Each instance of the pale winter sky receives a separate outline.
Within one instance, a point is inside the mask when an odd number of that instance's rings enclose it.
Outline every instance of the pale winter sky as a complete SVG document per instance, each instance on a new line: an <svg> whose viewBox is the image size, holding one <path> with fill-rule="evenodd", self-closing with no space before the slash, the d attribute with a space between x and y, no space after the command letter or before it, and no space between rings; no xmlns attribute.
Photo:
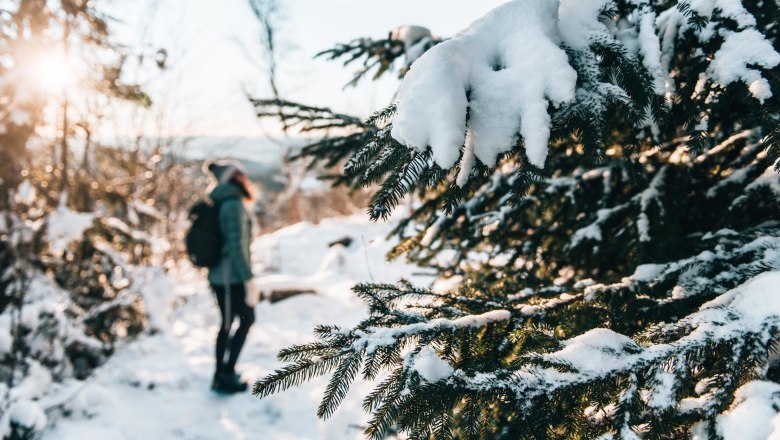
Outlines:
<svg viewBox="0 0 780 440"><path fill-rule="evenodd" d="M268 97L267 77L263 73L263 54L260 44L260 30L246 0L125 0L114 3L112 14L124 23L117 27L119 40L131 46L147 45L149 53L155 47L165 47L170 53L172 68L163 73L137 77L158 103L165 103L173 110L168 113L174 132L184 134L230 136L259 136L274 131L270 125L259 125L244 95L244 90ZM471 22L504 1L500 0L281 0L283 18L279 29L281 63L279 75L283 97L313 105L328 106L340 111L365 116L389 102L398 83L393 74L375 84L369 81L355 89L341 90L357 67L344 68L338 61L313 60L314 53L361 36L380 38L397 26L409 24L427 26L435 35L447 37L464 28Z"/></svg>

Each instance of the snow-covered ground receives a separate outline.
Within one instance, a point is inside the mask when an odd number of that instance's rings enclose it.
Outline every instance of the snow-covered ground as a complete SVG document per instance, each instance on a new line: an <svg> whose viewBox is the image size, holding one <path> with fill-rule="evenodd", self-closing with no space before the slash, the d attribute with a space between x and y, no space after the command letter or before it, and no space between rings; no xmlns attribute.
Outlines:
<svg viewBox="0 0 780 440"><path fill-rule="evenodd" d="M190 269L171 275L170 289L157 288L145 295L161 295L165 301L146 301L170 306L151 311L162 329L157 334L143 337L127 345L98 370L93 379L86 383L73 382L55 386L49 396L76 396L65 405L72 414L56 419L43 439L285 439L338 439L361 438L360 424L364 419L359 396L365 392L366 384L356 384L339 410L327 422L316 419L316 409L326 383L325 377L263 400L253 397L250 393L228 396L214 395L209 389L214 364L213 351L219 316L214 300L202 275ZM280 348L312 339L313 326L322 323L353 325L365 315L365 308L349 289L359 281L395 281L402 276L424 282L432 280L415 273L418 269L400 262L386 263L385 254L392 245L384 239L392 225L368 222L363 214L352 217L326 220L317 225L298 224L258 238L252 247L260 288L289 286L315 289L316 295L300 295L272 304L262 301L256 308L257 320L239 361L238 369L247 380L254 381L282 364L274 357ZM328 247L328 243L347 236L354 239L350 247Z"/></svg>

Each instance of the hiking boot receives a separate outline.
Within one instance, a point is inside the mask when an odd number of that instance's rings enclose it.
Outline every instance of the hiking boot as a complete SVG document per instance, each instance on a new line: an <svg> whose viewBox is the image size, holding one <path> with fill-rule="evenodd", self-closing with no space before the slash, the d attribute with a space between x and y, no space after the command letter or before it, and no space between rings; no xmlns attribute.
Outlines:
<svg viewBox="0 0 780 440"><path fill-rule="evenodd" d="M248 389L248 384L240 380L240 376L234 373L219 372L215 374L211 387L212 391L223 394L230 394L244 392Z"/></svg>

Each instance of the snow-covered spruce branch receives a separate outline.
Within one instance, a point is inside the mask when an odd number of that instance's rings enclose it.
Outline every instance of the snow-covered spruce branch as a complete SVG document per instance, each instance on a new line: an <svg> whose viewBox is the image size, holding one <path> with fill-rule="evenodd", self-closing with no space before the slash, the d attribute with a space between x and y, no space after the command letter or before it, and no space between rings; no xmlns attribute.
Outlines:
<svg viewBox="0 0 780 440"><path fill-rule="evenodd" d="M658 199L668 204L666 192L673 188L685 195L682 206L703 203L727 208L724 224L723 210L690 209L696 223L681 216L680 208L663 208L673 221L697 226L685 232L686 242L661 234L653 234L653 240L672 241L680 258L634 268L634 262L618 270L615 261L606 266L602 283L582 279L575 269L569 277L555 277L556 270L539 277L539 266L523 264L504 268L494 261L485 269L474 265L463 275L477 288L442 294L408 286L360 285L356 292L368 302L372 317L355 330L322 329L319 345L297 347L282 354L297 362L257 390L272 390L293 385L312 376L335 372L319 414L330 415L364 360L365 379L379 378L378 366L396 364L392 372L366 400L366 409L375 413L367 433L377 438L393 425L416 433L456 426L461 432L484 433L483 425L509 429L505 439L545 434L552 425L561 434L572 428L581 433L631 432L632 428L679 434L697 420L706 420L714 430L716 417L727 408L736 389L755 376L755 367L768 368L763 350L775 340L758 331L661 352L665 357L637 357L629 368L597 376L591 381L575 380L542 394L543 382L515 383L513 377L525 367L572 374L576 369L549 356L561 347L559 338L537 324L555 325L560 336L590 334L594 326L605 325L634 337L648 347L679 340L689 334L698 318L645 332L643 326L677 316L695 315L700 304L760 273L778 268L780 225L776 216L777 198L778 177L761 171L772 165L765 153L752 142L755 136L744 135L724 141L705 156L685 159L679 143L640 157L645 174L633 175L620 167L606 167L540 183L523 209L569 204L567 216L587 226L599 210L590 208L633 203L639 216L643 200ZM483 314L498 308L512 314L511 324L490 342L462 331L452 335L450 326L431 328L430 323ZM519 386L537 391L540 406L558 405L567 416L566 427L529 407L526 414L517 414L518 402L511 391ZM495 175L483 193L464 203L473 217L480 214L472 200L489 200L503 206L506 185L512 185L511 179ZM454 371L447 383L420 380L416 359L420 356L439 371L449 371L444 362ZM660 404L670 387L681 396L676 406L655 411L647 407ZM497 210L493 216L503 215L508 227L521 227L522 216ZM561 251L553 259L564 261L573 231L560 235ZM713 374L697 392L685 384L704 373ZM610 271L622 272L632 270L620 281L610 282ZM549 239L551 230L537 225L539 237ZM355 341L366 341L364 354L356 354ZM714 353L730 362L716 364ZM367 345L372 334L382 343ZM484 243L500 243L493 234ZM636 239L631 246L640 246L644 241ZM660 187L660 176L670 180ZM522 251L533 258L533 248ZM543 214L528 214L529 218L540 218ZM441 398L432 403L433 392ZM475 374L459 376L461 370ZM723 376L737 370L737 376ZM663 374L675 374L675 381Z"/></svg>
<svg viewBox="0 0 780 440"><path fill-rule="evenodd" d="M359 370L365 379L374 380L382 370L401 362L407 368L411 365L425 366L427 361L437 363L430 374L440 374L435 367L444 365L424 344L441 342L451 344L457 340L456 336L466 332L475 332L492 323L501 324L509 318L509 312L492 310L480 315L467 315L452 319L442 317L426 320L420 314L396 313L394 323L388 321L388 315L378 314L361 323L356 329L348 330L331 327L320 327L317 331L320 342L296 346L280 352L280 359L294 362L257 383L254 389L255 394L264 396L299 383L313 376L333 372L333 376L317 414L326 417L331 415L343 398ZM380 413L388 414L386 400L391 396L399 396L403 390L398 388L396 383L386 383L365 399L365 407L374 408ZM372 309L380 313L394 300L402 298L407 294L414 297L432 295L414 291L400 293L397 287L385 286L388 297L383 301L374 300ZM386 419L376 418L366 431L376 438L381 438L389 426ZM413 345L417 340L422 343L401 359L401 353L404 347ZM396 371L408 376L409 372L402 368Z"/></svg>
<svg viewBox="0 0 780 440"><path fill-rule="evenodd" d="M480 161L492 166L500 153L512 150L515 136L519 131L530 163L540 168L544 166L551 132L581 131L586 150L604 146L608 120L621 111L632 130L652 129L653 136L667 136L673 133L667 128L680 128L680 121L662 121L664 102L680 101L679 106L695 105L718 120L723 110L720 102L732 84L741 84L755 102L744 101L754 113L773 96L766 72L780 64L780 55L757 27L768 25L736 3L728 8L714 2L667 4L595 0L536 0L508 2L471 25L469 29L432 48L413 65L399 92L398 112L393 121L393 135L399 142L422 151L430 147L438 165L449 169L457 163L465 138L474 140L473 152ZM674 58L675 52L688 45L701 48L691 61ZM695 83L698 93L682 94ZM651 115L647 126L641 115ZM709 26L701 27L703 18Z"/></svg>
<svg viewBox="0 0 780 440"><path fill-rule="evenodd" d="M319 166L331 168L342 164L358 150L370 142L376 137L380 127L386 124L392 113L392 107L376 113L365 121L353 116L334 112L330 108L314 107L299 103L274 99L250 99L259 118L278 118L285 126L309 134L322 135L322 139L304 146L296 153L291 156L289 160L306 160L310 169ZM343 175L333 181L333 185L355 185L351 176Z"/></svg>
<svg viewBox="0 0 780 440"><path fill-rule="evenodd" d="M625 158L600 168L566 170L571 161L568 152L550 158L562 171L557 176L532 183L527 197L510 204L516 174L494 173L449 212L441 212L438 207L450 201L444 193L432 194L395 232L402 238L399 247L423 262L431 261L436 254L452 249L458 257L437 266L449 271L478 252L500 260L502 267L519 262L537 267L542 263L534 253L544 242L545 260L554 259L556 266L548 268L551 278L557 277L556 271L570 265L577 267L591 267L601 263L592 258L616 254L631 268L643 263L668 260L697 252L698 239L716 227L736 230L763 222L768 217L742 212L748 207L775 205L777 178L770 169L772 161L756 141L755 131L725 140L709 153L694 160L686 153L686 142L670 144L662 149ZM426 227L412 229L412 223Z"/></svg>
<svg viewBox="0 0 780 440"><path fill-rule="evenodd" d="M780 226L780 180L772 169L778 159L778 10L772 2L747 1L521 0L506 3L449 40L433 47L414 63L402 85L396 109L387 108L373 138L353 151L344 171L352 185L382 185L370 208L374 218L386 216L406 194L417 193L421 201L395 231L402 238L394 253L439 270L442 275L460 277L460 285L446 294L404 285L362 285L356 291L369 305L370 317L353 329L319 328L317 341L282 352L291 365L260 382L256 391L264 395L319 374L333 373L319 414L330 415L358 375L378 383L363 403L372 416L366 434L375 439L398 427L414 438L672 438L719 435L722 424L755 388L772 391L751 380L777 378L774 356L779 314L772 287L777 285ZM507 319L477 327L453 327L452 322L499 311Z"/></svg>
<svg viewBox="0 0 780 440"><path fill-rule="evenodd" d="M355 135L320 142L300 156L314 159L325 156L332 165L352 154L356 163L371 163L402 143L433 155L438 180L429 182L428 188L442 182L449 168L458 175L458 186L479 175L470 168L495 164L507 152L520 158L521 174L545 163L547 143L574 138L581 143L585 157L602 158L613 139L615 125L625 132L622 137L640 145L667 141L683 134L690 136L689 147L694 151L703 151L711 143L709 127L715 127L724 132L759 121L765 129L764 146L774 161L778 159L777 89L777 72L780 56L772 45L777 31L769 26L776 11L764 5L723 4L711 1L657 5L647 1L637 2L596 0L537 0L533 2L511 1L474 23L470 28L424 53L402 85L398 105L383 109L384 122L391 116L394 122L375 137ZM365 168L348 165L342 183L365 185L384 180L389 171L366 176ZM401 44L395 55L403 54L401 47L427 38L429 32L409 27L394 31L388 40ZM322 53L337 58L356 51L348 63L370 52L371 40L365 39ZM540 64L537 58L561 50L566 53L555 65ZM518 48L511 45L517 32L524 33L529 47ZM388 212L396 198L385 197L386 206L372 208L372 212ZM689 46L697 49L692 57L674 57ZM466 60L464 66L446 67L452 58ZM401 188L390 188L398 179L383 183L388 192L400 192ZM561 98L560 106L537 105ZM428 102L437 102L440 107L429 109ZM551 47L549 52L532 46ZM559 72L576 73L571 78ZM513 137L520 133L520 143Z"/></svg>
<svg viewBox="0 0 780 440"><path fill-rule="evenodd" d="M494 164L513 165L501 158L513 156L521 174L532 172L534 166L558 169L548 161L548 142L576 139L581 145L583 157L601 158L615 140L614 126L624 131L620 139L645 145L689 135L691 150L700 151L711 142L707 127L717 127L725 133L761 120L765 131L764 145L773 160L777 160L777 96L771 92L780 55L771 47L772 30L766 30L767 38L753 28L767 24L765 19L748 19L749 13L741 6L722 11L706 2L680 7L618 2L537 0L532 2L510 2L480 20L467 30L424 53L404 81L391 127L353 153L362 160L387 157L387 149L397 153L399 142L431 156L442 171L452 170L462 188L466 181L484 174L471 168ZM534 50L514 48L507 36L520 32L531 32L527 39L545 47L559 40L566 55L553 67L536 61ZM389 172L364 175L366 170L348 167L347 174L362 175L362 185L383 180ZM534 93L554 93L570 97L558 106L536 105L547 98ZM697 55L689 59L674 58L675 50L692 45L698 48ZM395 178L382 184L390 192L402 191ZM383 198L389 205L371 209L383 213L392 209L395 198ZM576 85L571 78L557 77L559 71L575 72ZM532 78L557 83L534 88ZM452 59L467 60L465 66L448 66ZM437 172L441 179L428 183L430 188L442 182L447 173ZM484 53L497 53L496 59L485 60ZM720 35L711 31L717 25L725 29ZM557 90L566 83L572 93ZM744 47L743 53L734 52L734 47ZM435 102L439 107L429 108L429 102ZM710 24L702 29L701 19ZM456 187L446 194L455 196ZM532 75L522 70L530 66ZM533 21L534 26L519 26Z"/></svg>
<svg viewBox="0 0 780 440"><path fill-rule="evenodd" d="M474 405L498 405L509 424L502 432L487 431L499 438L514 438L509 433L528 435L533 424L571 434L570 428L595 435L611 432L619 424L638 431L646 423L648 431L670 429L670 410L681 410L686 417L711 423L730 406L732 393L767 366L768 349L776 344L780 323L780 309L773 288L780 283L780 272L768 272L724 294L677 323L657 325L641 335L638 342L608 329L595 329L573 338L559 341L550 330L523 324L507 308L453 318L433 317L375 326L377 317L386 318L384 301L379 309L371 306L372 316L351 330L328 327L318 328L318 342L292 347L280 353L280 358L293 363L255 384L255 394L266 396L319 374L334 373L319 411L320 417L331 415L360 371L367 381L384 377L364 402L373 417L366 434L377 439L392 425L411 433L432 433L441 417L459 418ZM476 434L469 438L486 437L482 425L492 427L498 414L486 410L458 421L459 429ZM578 410L564 428L553 409L567 407L583 397ZM401 291L388 289L387 298L394 301L404 299ZM695 378L702 386L681 385L680 379ZM592 418L594 410L586 407L604 408L602 415ZM591 388L582 396L571 391L582 387ZM639 398L626 398L633 388ZM408 294L418 298L421 292L413 291ZM708 377L700 377L705 365ZM543 417L529 425L533 417ZM538 408L546 408L544 417Z"/></svg>
<svg viewBox="0 0 780 440"><path fill-rule="evenodd" d="M334 47L318 53L315 57L323 57L329 60L342 59L345 66L362 60L362 67L354 74L352 79L345 87L354 86L370 72L374 70L372 78L376 80L386 73L397 69L401 76L405 74L411 64L423 53L441 41L432 35L428 29L418 26L402 26L390 32L386 39L359 38L347 43L338 44ZM402 64L398 67L398 60L403 60Z"/></svg>
<svg viewBox="0 0 780 440"><path fill-rule="evenodd" d="M278 117L290 128L296 128L303 132L317 131L338 128L366 128L365 124L360 119L353 116L337 113L327 108L309 106L304 104L276 99L250 99L258 117Z"/></svg>
<svg viewBox="0 0 780 440"><path fill-rule="evenodd" d="M432 155L441 179L428 185L440 184L450 167L458 176L459 187L470 177L479 177L470 168L483 164L492 165L507 151L521 159L523 174L543 165L547 156L547 140L578 139L587 157L600 158L613 140L612 126L620 125L625 137L642 143L665 141L683 134L691 135L691 149L700 150L711 142L706 129L717 126L725 132L763 116L764 125L776 127L777 97L771 92L780 55L771 47L772 33L762 15L758 19L740 5L724 8L711 2L660 6L647 2L547 0L510 2L477 22L472 27L426 52L403 82L396 111L392 106L383 111L387 116L394 115L392 124L375 139L354 135L329 150L341 151L340 159L352 154L357 162L370 163L399 148L396 141ZM562 49L566 55L554 67L539 63L535 54L551 52L514 48L507 36L530 31L527 40L541 47L552 43L552 53ZM347 176L360 176L358 186L383 181L388 172L365 175L365 169L348 165ZM689 59L674 58L675 50L692 45L698 48L696 56ZM777 159L775 130L768 130L765 148ZM558 98L534 93L571 96L557 107L534 105ZM380 199L389 205L373 207L371 212L386 212L392 209L395 196ZM401 191L396 178L383 183L388 193ZM310 158L328 154L328 148L315 148L303 155ZM472 64L445 69L451 59L463 59ZM554 82L557 86L534 87L536 79ZM348 45L332 53L340 56L349 52ZM557 77L558 72L574 72L573 78ZM527 93L508 93L516 88L530 87ZM495 59L483 60L483 53L497 53ZM573 91L564 93L557 88L565 85ZM428 102L437 102L441 108L429 108ZM725 30L719 34L711 30L719 26ZM524 69L530 65L533 74L526 75ZM520 143L512 137L520 132Z"/></svg>
<svg viewBox="0 0 780 440"><path fill-rule="evenodd" d="M456 307L469 313L480 312L495 307L505 307L517 314L518 319L558 326L567 334L576 334L589 329L573 323L560 324L572 310L581 322L600 323L630 334L638 332L644 322L655 322L669 316L682 316L692 313L699 305L765 271L780 269L777 257L780 247L780 223L775 222L744 231L740 234L727 230L704 238L705 247L697 255L664 264L648 264L637 267L634 273L616 282L599 283L591 279L580 280L575 283L561 283L554 280L535 288L528 287L531 275L524 276L522 268L498 281L482 278L480 285L491 285L491 294L463 287L470 295L457 295L452 291L444 300L429 307L425 304L415 304L419 309ZM476 285L479 279L473 274L468 274L466 285ZM454 312L448 312L453 316L459 316ZM380 291L380 286L371 286ZM388 306L384 313L390 313Z"/></svg>

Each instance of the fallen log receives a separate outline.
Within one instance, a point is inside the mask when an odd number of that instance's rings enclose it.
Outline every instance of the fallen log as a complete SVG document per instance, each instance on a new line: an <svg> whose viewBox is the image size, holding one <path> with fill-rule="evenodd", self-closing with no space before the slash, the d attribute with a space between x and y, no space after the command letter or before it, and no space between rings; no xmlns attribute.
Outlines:
<svg viewBox="0 0 780 440"><path fill-rule="evenodd" d="M272 304L298 295L307 294L316 294L317 292L311 289L274 289L274 290L263 292L263 296L262 299L268 301Z"/></svg>

